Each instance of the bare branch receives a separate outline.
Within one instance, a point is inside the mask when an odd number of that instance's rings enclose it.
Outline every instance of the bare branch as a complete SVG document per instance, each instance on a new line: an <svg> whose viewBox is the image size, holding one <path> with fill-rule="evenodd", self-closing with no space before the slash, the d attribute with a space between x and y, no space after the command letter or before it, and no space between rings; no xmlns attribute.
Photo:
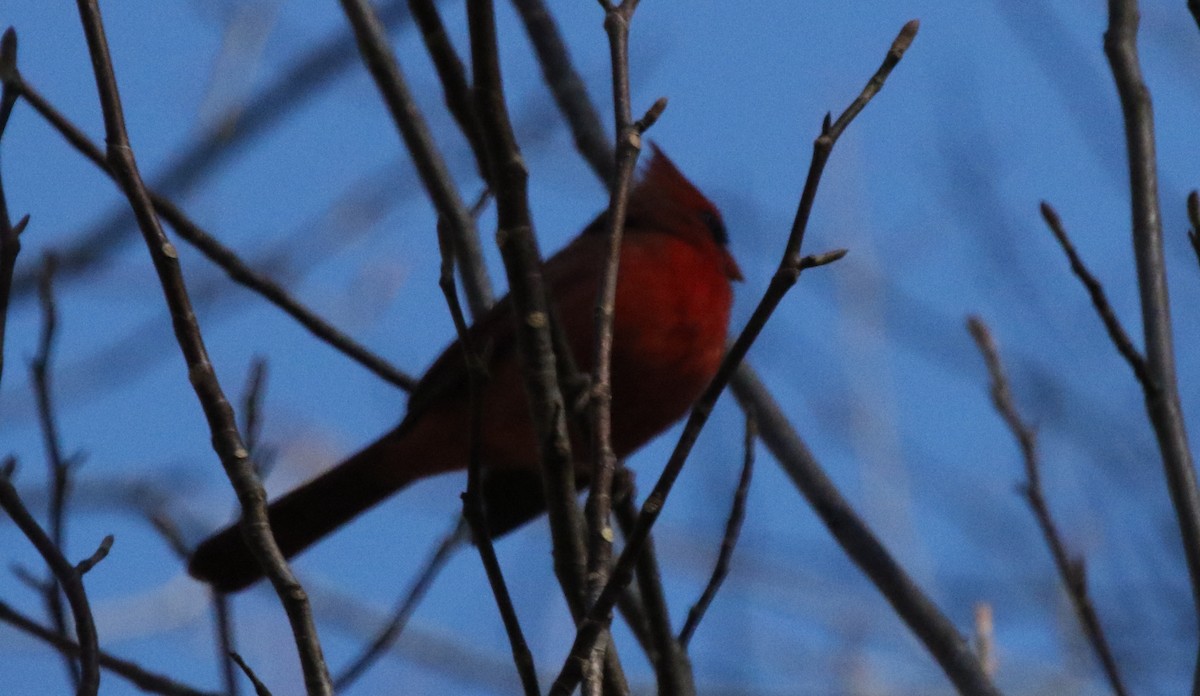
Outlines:
<svg viewBox="0 0 1200 696"><path fill-rule="evenodd" d="M30 541L45 561L61 587L71 607L79 643L80 677L77 694L93 696L98 692L100 676L97 634L83 582L82 577L87 568L77 568L66 559L62 551L42 529L24 505L12 484L11 479L15 460L9 457L0 471L0 506ZM105 540L111 545L111 536Z"/></svg>
<svg viewBox="0 0 1200 696"><path fill-rule="evenodd" d="M180 683L169 678L146 670L134 663L114 657L103 651L98 651L99 666L128 681L142 691L169 696L225 696L212 692L202 691ZM0 601L0 620L50 645L66 655L78 655L82 652L80 646L74 642L63 638L51 630L42 626L30 618L18 612L6 603Z"/></svg>
<svg viewBox="0 0 1200 696"><path fill-rule="evenodd" d="M1011 431L1021 450L1025 470L1026 480L1023 492L1032 510L1081 625L1084 635L1100 663L1115 694L1124 696L1128 693L1120 676L1118 666L1112 653L1087 589L1084 560L1070 556L1045 499L1040 476L1040 464L1037 451L1036 433L1021 417L1014 402L995 342L986 324L977 317L969 317L968 328L985 360L991 381L990 391L993 405Z"/></svg>
<svg viewBox="0 0 1200 696"><path fill-rule="evenodd" d="M242 504L242 528L251 551L270 579L288 616L299 654L309 694L332 694L332 688L306 595L282 556L270 530L263 489L239 435L233 410L225 397L208 356L184 283L176 250L164 234L155 213L153 204L140 176L125 127L124 118L97 0L76 0L92 62L104 118L108 150L106 160L130 202L149 251L172 315L176 336L188 367L190 380L207 418L214 448Z"/></svg>
<svg viewBox="0 0 1200 696"><path fill-rule="evenodd" d="M559 33L554 20L542 0L513 0L535 51L546 82L559 108L569 125L577 148L602 183L609 189L614 178L614 156L598 112L590 100L585 85L573 66L569 52Z"/></svg>
<svg viewBox="0 0 1200 696"><path fill-rule="evenodd" d="M462 270L461 275L472 317L479 318L492 305L493 299L474 221L450 175L447 166L433 142L432 134L408 88L398 62L388 42L386 30L367 0L341 0L341 4L357 38L360 52L411 155L428 194L439 214L439 218L449 231L455 257Z"/></svg>
<svg viewBox="0 0 1200 696"><path fill-rule="evenodd" d="M1177 516L1193 594L1193 611L1200 620L1200 497L1177 386L1158 194L1153 115L1149 91L1142 78L1136 44L1139 17L1136 0L1108 0L1109 22L1104 38L1104 47L1112 70L1124 117L1130 181L1132 233L1142 313L1148 382L1143 385L1148 416L1154 429L1161 454L1169 492ZM1194 672L1193 693L1200 693L1200 661L1198 657Z"/></svg>
<svg viewBox="0 0 1200 696"><path fill-rule="evenodd" d="M19 236L29 221L27 215L14 226L11 221L4 192L2 172L0 172L0 378L2 378L4 362L4 338L15 263L21 247ZM18 96L18 91L12 88L8 76L16 71L17 36L10 26L0 38L0 142L2 142L9 116Z"/></svg>
<svg viewBox="0 0 1200 696"><path fill-rule="evenodd" d="M237 652L230 652L227 657L237 665L251 682L254 687L257 696L272 696L271 693L264 683L260 680L249 666Z"/></svg>
<svg viewBox="0 0 1200 696"><path fill-rule="evenodd" d="M390 620L360 654L350 662L334 680L335 690L340 691L348 689L361 675L391 647L400 636L413 612L424 597L431 584L450 558L453 550L462 542L465 530L464 521L458 516L453 527L443 538L395 609Z"/></svg>
<svg viewBox="0 0 1200 696"><path fill-rule="evenodd" d="M684 625L680 631L678 641L686 649L690 642L691 638L728 573L733 551L736 545L745 516L746 504L754 463L754 448L759 434L756 419L748 412L746 419L744 442L744 459L742 469L716 563L708 583L700 597L690 610Z"/></svg>
<svg viewBox="0 0 1200 696"><path fill-rule="evenodd" d="M1200 261L1200 191L1193 190L1188 196L1187 201L1187 211L1190 227L1188 233L1188 237L1192 247L1197 257L1198 264ZM1200 0L1196 0L1199 4Z"/></svg>
<svg viewBox="0 0 1200 696"><path fill-rule="evenodd" d="M837 138L853 118L882 86L883 81L898 62L916 34L918 23L914 19L904 26L892 45L885 60L859 96L833 124L827 115L816 141L808 175L785 251L771 283L749 321L724 359L717 373L694 407L679 441L657 483L643 504L639 520L618 560L611 578L581 624L569 656L550 693L565 696L573 691L581 675L583 660L604 628L604 618L615 602L623 586L630 581L640 548L661 511L669 493L717 400L745 355L788 290L794 285L802 270L801 246L823 169Z"/></svg>
<svg viewBox="0 0 1200 696"><path fill-rule="evenodd" d="M1116 348L1129 364L1139 382L1145 389L1148 385L1145 360L1132 342L1108 301L1102 285L1090 272L1082 261L1067 234L1057 213L1049 203L1041 202L1041 212L1046 222L1067 256L1072 270L1085 286L1095 308Z"/></svg>

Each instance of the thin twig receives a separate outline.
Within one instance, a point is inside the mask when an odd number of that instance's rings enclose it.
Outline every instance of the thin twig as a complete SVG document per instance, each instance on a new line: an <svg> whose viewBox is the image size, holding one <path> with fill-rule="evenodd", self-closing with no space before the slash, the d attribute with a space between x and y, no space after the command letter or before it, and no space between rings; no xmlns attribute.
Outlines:
<svg viewBox="0 0 1200 696"><path fill-rule="evenodd" d="M437 546L393 612L391 618L358 656L350 662L334 680L335 689L340 692L347 689L375 662L391 647L400 636L413 612L422 600L433 581L450 558L454 549L462 542L465 529L464 522L459 515L452 527Z"/></svg>
<svg viewBox="0 0 1200 696"><path fill-rule="evenodd" d="M199 690L173 680L168 677L148 671L136 664L113 656L103 651L98 651L99 666L128 681L142 691L169 696L225 696L212 692ZM66 655L80 655L81 647L75 642L61 638L52 630L43 626L0 600L0 620L46 643Z"/></svg>
<svg viewBox="0 0 1200 696"><path fill-rule="evenodd" d="M635 573L649 640L647 656L654 668L659 696L687 695L693 696L696 692L692 670L686 652L676 639L670 618L654 542L652 536L646 539L636 567ZM636 502L636 488L633 473L628 468L620 467L614 485L615 513L623 535L627 540L637 523L638 509ZM631 589L627 585L625 595Z"/></svg>
<svg viewBox="0 0 1200 696"><path fill-rule="evenodd" d="M743 410L752 410L758 415L763 442L815 510L844 551L866 574L947 672L958 675L954 679L982 685L984 693L995 693L985 676L971 677L979 669L974 656L954 626L894 560L837 489L808 449L750 364L743 362L730 385ZM589 163L605 166L613 160L599 117L585 90L564 88L558 82L550 81L549 85L578 143L590 143L580 147ZM571 69L569 56L565 50L553 56L553 67L542 60L544 71L554 68ZM539 30L551 34L550 39L562 44L553 21L539 25ZM611 178L599 171L598 178L607 186ZM585 131L600 133L598 138L585 138ZM541 3L533 0L544 13Z"/></svg>
<svg viewBox="0 0 1200 696"><path fill-rule="evenodd" d="M1007 378L1003 369L996 344L987 325L979 317L969 317L968 328L984 358L991 381L990 390L993 405L1012 433L1020 448L1024 465L1026 480L1022 491L1029 504L1080 622L1084 635L1101 665L1114 693L1123 696L1128 693L1088 592L1084 560L1070 555L1047 504L1041 481L1036 432L1022 418L1016 407Z"/></svg>
<svg viewBox="0 0 1200 696"><path fill-rule="evenodd" d="M487 350L474 344L458 296L453 274L453 247L450 229L439 221L438 238L442 261L439 284L444 295L455 326L467 371L468 396L470 416L468 438L468 476L466 489L462 496L463 516L469 525L509 640L514 662L526 696L538 696L539 690L535 664L522 630L496 554L488 525L482 492L483 458L483 389L488 376L481 350Z"/></svg>
<svg viewBox="0 0 1200 696"><path fill-rule="evenodd" d="M262 296L297 321L316 337L332 346L387 382L410 392L416 386L416 379L404 373L347 336L293 298L279 285L243 262L235 253L198 225L165 196L155 191L149 191L150 198L156 212L174 229L176 233L229 275L230 279ZM5 84L12 85L29 104L76 149L115 181L116 177L102 150L18 74L14 74ZM60 256L60 274L64 267L64 257Z"/></svg>
<svg viewBox="0 0 1200 696"><path fill-rule="evenodd" d="M1058 214L1050 204L1043 201L1040 207L1045 221L1067 256L1072 270L1084 285L1100 318L1104 324L1112 342L1130 366L1139 382L1145 389L1149 386L1144 358L1132 342L1108 301L1102 285L1090 272L1079 256L1066 231Z"/></svg>
<svg viewBox="0 0 1200 696"><path fill-rule="evenodd" d="M38 285L42 319L42 323L37 352L30 365L39 422L47 464L48 509L47 516L51 541L59 549L65 548L65 513L70 484L71 462L64 456L53 403L50 366L56 341L58 317L53 288L56 260L52 253L44 256ZM52 580L44 584L42 593L51 622L62 638L69 638L66 610L59 586ZM63 655L69 681L78 689L80 683L79 664L69 656Z"/></svg>
<svg viewBox="0 0 1200 696"><path fill-rule="evenodd" d="M188 367L189 378L204 411L212 436L212 444L242 504L242 528L252 553L270 579L289 619L299 655L308 693L317 695L332 694L332 688L306 595L282 556L271 532L266 511L265 493L238 432L235 415L219 384L194 315L178 261L178 253L163 232L137 168L124 123L124 118L97 0L76 0L91 57L105 123L108 162L131 205L149 251L172 315L176 337Z"/></svg>
<svg viewBox="0 0 1200 696"><path fill-rule="evenodd" d="M1158 192L1153 115L1149 91L1142 78L1136 43L1139 18L1135 0L1108 0L1109 22L1104 37L1104 48L1112 70L1124 117L1130 181L1132 233L1142 314L1148 383L1143 384L1147 413L1155 432L1162 459L1168 489L1177 517L1193 593L1193 611L1200 621L1200 498L1179 395L1174 363L1174 354ZM1193 694L1200 694L1200 660L1199 656L1194 667Z"/></svg>
<svg viewBox="0 0 1200 696"><path fill-rule="evenodd" d="M450 175L445 162L435 145L427 123L409 90L382 23L367 0L341 0L342 7L356 35L360 52L409 151L428 195L438 212L439 218L449 231L455 258L462 270L461 274L468 305L474 318L479 319L494 302L490 286L486 281L485 266L474 221Z"/></svg>
<svg viewBox="0 0 1200 696"><path fill-rule="evenodd" d="M238 653L231 651L228 655L228 659L237 665L251 682L254 687L257 696L271 696L271 693L264 683L258 678L254 672Z"/></svg>
<svg viewBox="0 0 1200 696"><path fill-rule="evenodd" d="M641 148L642 133L633 119L630 93L628 43L630 25L637 6L637 0L625 0L618 6L602 1L605 12L604 25L609 39L614 107L615 167L616 176L612 186L605 230L605 261L595 301L592 383L589 401L590 410L591 466L590 488L585 509L588 525L588 601L593 603L607 582L612 553L613 532L610 521L613 481L617 462L611 439L612 421L611 362L616 292L620 253L629 194L634 170ZM584 691L584 696L599 696L603 685L604 641L599 641L589 658ZM643 121L651 124L665 107L666 101L661 98ZM611 612L605 619L611 624Z"/></svg>
<svg viewBox="0 0 1200 696"><path fill-rule="evenodd" d="M585 84L574 68L567 48L551 15L542 0L513 0L535 51L546 82L574 137L576 147L604 186L611 187L615 174L613 152L598 112L589 97Z"/></svg>
<svg viewBox="0 0 1200 696"><path fill-rule="evenodd" d="M11 482L15 461L10 457L0 469L0 509L4 510L38 551L57 580L71 607L80 648L79 656L80 672L77 694L93 696L98 692L100 676L97 634L83 582L83 572L91 566L82 569L68 562L62 551L42 529L24 505ZM106 537L106 543L111 546L111 537ZM55 638L66 640L61 633Z"/></svg>
<svg viewBox="0 0 1200 696"><path fill-rule="evenodd" d="M895 560L830 479L790 423L786 415L753 370L746 369L738 372L732 384L734 394L745 409L752 408L759 422L762 439L846 554L869 578L935 659L962 694L999 694L982 669L975 654L955 626Z"/></svg>
<svg viewBox="0 0 1200 696"><path fill-rule="evenodd" d="M754 450L758 435L757 420L748 412L746 419L744 442L744 457L742 469L716 563L710 578L700 597L690 610L684 625L680 631L678 640L682 647L686 650L695 631L729 571L730 562L745 518L746 504L754 463Z"/></svg>
<svg viewBox="0 0 1200 696"><path fill-rule="evenodd" d="M796 282L803 268L831 262L845 254L841 250L805 260L800 253L812 206L824 167L838 137L872 97L880 90L887 76L899 61L916 35L918 24L914 19L904 26L893 43L882 64L860 94L835 122L826 116L814 145L812 161L789 238L778 269L754 313L724 359L717 373L694 407L679 441L658 481L644 503L638 523L619 558L613 575L578 630L575 643L550 693L565 696L573 691L581 675L581 661L591 649L603 626L603 619L619 595L620 588L631 579L639 548L660 513L668 495L717 400L748 350L783 297Z"/></svg>

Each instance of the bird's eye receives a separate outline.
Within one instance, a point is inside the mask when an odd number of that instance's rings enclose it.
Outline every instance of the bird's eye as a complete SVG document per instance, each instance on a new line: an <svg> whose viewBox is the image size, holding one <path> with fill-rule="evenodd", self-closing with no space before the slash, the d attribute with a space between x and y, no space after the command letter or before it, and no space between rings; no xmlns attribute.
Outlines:
<svg viewBox="0 0 1200 696"><path fill-rule="evenodd" d="M708 228L713 237L719 244L724 245L728 243L728 234L725 226L721 218L715 211L707 210L700 211L700 219Z"/></svg>

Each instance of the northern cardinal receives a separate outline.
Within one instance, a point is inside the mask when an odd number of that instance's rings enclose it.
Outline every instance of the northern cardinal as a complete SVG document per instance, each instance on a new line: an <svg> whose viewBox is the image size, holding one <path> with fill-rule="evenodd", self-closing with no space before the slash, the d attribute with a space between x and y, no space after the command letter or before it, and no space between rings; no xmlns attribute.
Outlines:
<svg viewBox="0 0 1200 696"><path fill-rule="evenodd" d="M731 282L743 276L726 247L728 237L718 209L688 181L656 146L647 165L630 195L617 283L612 360L612 444L618 458L628 456L682 416L715 374L724 351L732 298ZM467 467L470 411L465 360L457 341L441 354L412 393L405 419L394 429L327 472L269 505L271 527L281 550L289 558L400 489L422 478ZM516 350L511 302L505 297L469 329L474 347L487 347L487 377L482 390L482 435L483 491L489 527L496 537L541 513L544 507L538 450ZM594 306L603 265L607 213L602 213L573 241L544 264L544 278L579 370L588 371L593 354ZM230 526L202 543L191 558L189 573L220 591L237 591L263 575L236 526ZM580 483L585 486L589 459L585 437L572 438Z"/></svg>

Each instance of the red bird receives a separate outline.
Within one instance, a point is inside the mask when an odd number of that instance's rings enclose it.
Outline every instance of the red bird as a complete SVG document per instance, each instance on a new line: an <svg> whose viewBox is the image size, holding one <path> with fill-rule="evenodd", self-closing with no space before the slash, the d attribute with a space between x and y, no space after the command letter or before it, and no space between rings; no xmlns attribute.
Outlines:
<svg viewBox="0 0 1200 696"><path fill-rule="evenodd" d="M683 416L717 371L724 350L732 300L731 281L743 278L727 247L727 234L719 212L656 146L642 177L630 194L617 283L612 360L612 443L617 457L626 457ZM395 429L317 478L269 505L271 527L284 556L292 556L389 496L419 479L467 467L470 412L465 361L457 342L444 351L413 391L405 418ZM544 508L538 449L521 375L510 299L502 299L470 329L474 346L488 346L488 377L482 391L482 434L483 490L490 530L498 536L541 513ZM603 267L607 213L602 213L583 233L544 264L544 277L579 370L588 371L593 355L594 307ZM232 525L199 545L191 560L188 572L220 591L237 591L262 577L237 527ZM581 483L585 483L589 463L585 437L572 438Z"/></svg>

